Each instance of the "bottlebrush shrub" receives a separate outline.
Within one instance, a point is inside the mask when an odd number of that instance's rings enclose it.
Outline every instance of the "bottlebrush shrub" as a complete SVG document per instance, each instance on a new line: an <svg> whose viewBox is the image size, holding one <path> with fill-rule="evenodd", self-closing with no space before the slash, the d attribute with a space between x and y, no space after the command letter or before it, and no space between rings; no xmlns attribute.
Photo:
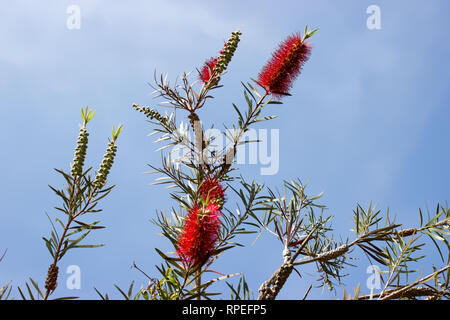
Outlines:
<svg viewBox="0 0 450 320"><path fill-rule="evenodd" d="M318 285L334 290L342 283L343 272L353 251L360 249L372 264L376 263L386 268L380 291L361 294L359 285L350 295L344 288L343 299L448 299L450 276L448 241L450 216L450 208L438 205L434 214L425 219L419 209L420 226L404 229L371 205L365 209L358 204L354 212L354 239L337 242L332 234L332 217L326 215L326 208L318 202L321 196L309 196L300 180L284 181L284 191L277 193L254 181L248 182L235 173L233 166L237 146L248 142L243 140L244 133L255 124L273 119L274 115L262 115L268 105L281 103L281 99L288 95L294 81L312 54L312 47L309 40L316 31L306 28L303 34L297 33L290 34L274 52L255 80L243 84L245 109L232 104L237 118L236 124L227 133L230 143L221 150L212 150L212 138L206 137L198 111L206 106L214 91L221 87L220 81L231 64L240 40L241 31L233 32L217 57L209 59L198 71L197 83L191 83L187 74L183 73L179 80L172 84L163 76L154 75L155 98L164 99L163 104L171 109L163 114L155 108L133 104L133 108L145 115L155 128L156 141L161 143L162 161L160 166L150 165L157 177L155 183L172 188L171 196L178 205L169 212L161 210L152 221L161 231L161 235L171 243L173 250L167 252L154 248L164 262L156 266L157 276L148 276L155 273L134 265L149 281L148 285L134 293L132 282L127 291L115 286L125 299L201 299L215 296L213 285L222 279L226 281L231 299L254 299L244 276L238 269L224 275L216 276L219 271L212 266L217 259L227 259L227 252L240 245L243 234L268 232L281 242L284 249L280 254L283 262L259 288L257 294L257 299L275 299L292 273L302 275L302 265L313 264L316 268ZM96 203L110 192L112 187L105 186L116 150L115 143L121 128L115 131L99 170L94 179L89 176L90 169L83 170L88 138L86 126L94 114L86 109L82 111L83 121L71 170L67 173L59 170L68 185L63 191L52 188L64 203L57 209L63 212L66 221L56 220L63 230L60 234L54 228L49 238L43 238L53 260L49 269L44 291L30 278L31 284L26 283L27 291L19 289L21 298L38 298L47 299L57 286L58 262L70 248L91 247L79 243L91 230L102 228L95 222L89 223L79 220L90 212L97 212ZM420 255L426 235L435 244L444 266L436 267L426 276L411 277L415 272L408 267L426 256ZM12 288L7 284L0 290L0 298L9 298ZM189 151L175 159L171 150L181 149ZM235 205L226 200L234 195L242 203ZM240 275L237 286L227 279ZM178 113L187 118L181 124L176 121ZM95 290L102 299L108 299L108 295ZM313 286L312 283L302 297L306 298ZM188 130L193 133L193 140L187 134Z"/></svg>
<svg viewBox="0 0 450 320"><path fill-rule="evenodd" d="M241 275L237 288L227 281L233 299L252 298L244 276L239 273L232 273L205 281L206 274L217 259L226 257L226 252L240 244L237 238L246 233L268 231L281 241L284 247L282 264L267 281L263 282L258 291L257 299L275 299L288 277L302 265L312 263L316 265L320 284L333 289L336 283L340 284L344 266L348 265L348 255L354 247L361 249L370 259L390 268L389 276L385 281L385 287L377 297L381 299L406 297L429 296L439 298L448 294L448 266L435 271L428 277L435 278L444 275L441 284L426 290L420 286L421 282L399 285L399 281L408 270L407 265L418 258L413 256L422 246L416 243L421 231L448 244L443 234L447 232L450 210L439 206L436 214L427 224L408 233L386 218L385 226L380 227L381 213L371 206L366 210L358 206L355 212L355 239L350 242L336 242L329 234L331 230L331 217L325 217L325 207L317 203L320 196L308 197L300 181L284 182L285 193L277 195L270 190L262 195L263 186L256 182L247 182L234 173L233 164L237 146L247 142L242 140L244 133L256 123L273 119L274 115L261 115L267 105L280 103L289 92L312 52L311 37L317 32L306 27L304 33L293 33L281 42L259 74L257 79L243 85L245 101L248 107L243 110L232 103L237 115L237 123L227 132L231 142L222 150L211 150L212 140L206 137L197 111L205 107L213 92L221 87L220 80L230 64L240 40L240 31L233 33L217 57L209 58L198 71L199 89L191 83L187 74L183 74L173 85L164 76L154 77L155 98L163 99L162 104L172 109L163 114L155 108L133 105L134 109L144 114L156 127L154 133L159 135L156 141L166 143L159 149L164 150L161 167L150 165L159 176L155 182L172 188L171 196L179 205L179 210L174 210L169 214L162 210L153 221L161 230L161 234L171 242L174 248L172 254L155 249L165 262L157 268L161 277L153 280L147 288L128 298L163 299L194 299L207 298L216 294L209 288L218 281ZM242 201L242 208L232 208L225 200L232 192ZM187 148L187 155L174 159L168 148ZM176 122L178 112L187 117L190 128ZM360 295L358 288L352 298L367 299L372 296ZM190 129L194 138L190 140L185 134Z"/></svg>

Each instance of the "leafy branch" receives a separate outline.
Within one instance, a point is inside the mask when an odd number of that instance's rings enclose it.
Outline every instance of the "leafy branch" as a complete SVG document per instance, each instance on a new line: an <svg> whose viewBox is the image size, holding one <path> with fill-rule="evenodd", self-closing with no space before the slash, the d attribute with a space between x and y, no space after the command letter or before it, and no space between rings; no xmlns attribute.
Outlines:
<svg viewBox="0 0 450 320"><path fill-rule="evenodd" d="M56 217L54 222L49 218L51 225L50 237L42 237L51 256L52 260L47 273L44 290L41 290L36 282L30 278L31 285L25 283L30 300L35 298L30 287L35 289L37 298L47 300L57 287L58 271L58 263L69 250L77 248L92 248L104 246L102 244L81 244L82 240L92 231L105 228L97 224L101 221L88 222L82 218L88 214L95 214L101 211L98 207L99 202L109 194L114 186L106 187L107 177L113 164L117 149L116 142L122 130L122 126L116 129L113 127L111 138L99 169L95 175L91 175L91 167L84 171L84 166L88 143L87 125L92 119L95 113L87 108L81 110L82 123L78 138L73 161L70 171L66 172L60 169L54 169L64 178L66 185L61 189L49 186L62 201L62 205L54 208L63 214L63 218ZM24 292L18 287L21 298L26 299ZM65 297L64 300L75 297Z"/></svg>
<svg viewBox="0 0 450 320"><path fill-rule="evenodd" d="M448 295L448 276L440 283L436 282L434 287L427 286L426 289L417 286L448 270L448 265L428 276L409 283L407 275L416 271L408 269L410 264L418 261L424 257L414 255L424 247L423 243L415 244L421 235L415 235L421 232L445 243L449 247L446 238L448 234L449 211L438 206L437 213L423 227L398 230L401 225L391 222L388 214L383 225L379 225L383 220L381 212L370 205L366 211L359 204L354 212L355 227L353 230L357 236L352 242L336 243L332 238L327 236L327 232L331 230L325 225L332 217L316 219L313 208L325 208L313 202L319 197L308 198L304 192L304 187L299 181L285 182L285 196L277 196L270 190L270 198L266 211L261 218L255 217L261 229L266 230L276 237L284 244L283 263L273 274L270 278L261 285L258 299L275 299L281 289L294 269L299 274L295 268L306 264L315 263L321 280L332 289L332 279L341 281L340 271L347 263L348 255L353 247L357 247L363 251L368 258L389 267L389 274L382 292L375 296L381 299L392 299L423 294L437 298ZM289 191L292 196L288 202L286 195ZM384 245L381 249L377 243ZM404 277L405 283L400 283ZM409 237L408 242L403 239ZM303 216L302 211L307 211ZM304 258L298 258L301 254ZM359 292L359 287L355 292Z"/></svg>

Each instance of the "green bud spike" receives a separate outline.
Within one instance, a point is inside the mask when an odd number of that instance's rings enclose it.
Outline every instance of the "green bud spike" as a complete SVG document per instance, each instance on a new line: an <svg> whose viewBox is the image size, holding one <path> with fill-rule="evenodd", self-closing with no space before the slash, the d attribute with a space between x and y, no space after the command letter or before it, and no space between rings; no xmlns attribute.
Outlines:
<svg viewBox="0 0 450 320"><path fill-rule="evenodd" d="M109 173L112 167L117 150L117 146L115 143L122 130L122 125L116 130L115 130L113 126L112 139L108 144L108 147L104 156L101 164L93 183L94 187L101 189L105 184Z"/></svg>
<svg viewBox="0 0 450 320"><path fill-rule="evenodd" d="M162 115L157 111L148 107L140 107L139 105L135 104L133 104L132 107L136 110L140 112L145 114L145 116L146 116L152 120L156 119L159 122L167 125L169 121L170 120L166 117Z"/></svg>
<svg viewBox="0 0 450 320"><path fill-rule="evenodd" d="M233 56L237 48L237 47L240 40L239 36L242 34L238 29L238 31L232 32L231 36L228 40L217 61L216 65L214 66L213 73L217 75L215 82L217 83L220 79L220 75L225 71Z"/></svg>
<svg viewBox="0 0 450 320"><path fill-rule="evenodd" d="M93 117L96 111L89 110L87 106L85 109L81 108L81 114L83 123L80 129L80 132L77 141L77 145L75 151L73 163L71 168L71 172L73 177L77 177L81 176L83 172L83 168L87 151L88 141L88 137L89 135L86 129L87 124Z"/></svg>

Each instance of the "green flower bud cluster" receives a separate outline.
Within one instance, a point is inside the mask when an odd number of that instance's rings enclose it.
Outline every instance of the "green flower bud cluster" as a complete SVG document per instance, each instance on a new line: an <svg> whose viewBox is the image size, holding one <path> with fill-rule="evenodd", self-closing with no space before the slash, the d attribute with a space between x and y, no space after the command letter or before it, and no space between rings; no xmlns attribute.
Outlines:
<svg viewBox="0 0 450 320"><path fill-rule="evenodd" d="M216 64L213 69L213 73L219 75L225 71L235 52L237 48L238 44L240 40L239 36L242 34L240 31L234 31L236 32L232 32L232 34L225 45L218 59Z"/></svg>
<svg viewBox="0 0 450 320"><path fill-rule="evenodd" d="M71 170L72 176L74 177L78 177L82 175L83 168L87 150L88 141L88 137L89 133L86 130L86 129L85 125L83 125L80 130L75 151L75 153L73 163Z"/></svg>
<svg viewBox="0 0 450 320"><path fill-rule="evenodd" d="M145 114L146 116L152 120L155 119L162 123L167 124L168 122L168 118L162 115L157 111L148 107L140 107L139 105L135 104L134 103L132 107L136 110Z"/></svg>
<svg viewBox="0 0 450 320"><path fill-rule="evenodd" d="M113 164L115 155L116 155L117 150L117 146L116 146L114 141L110 141L108 144L108 149L107 147L106 153L103 159L98 172L93 183L94 187L98 188L99 189L103 187L106 182L107 178L108 175Z"/></svg>

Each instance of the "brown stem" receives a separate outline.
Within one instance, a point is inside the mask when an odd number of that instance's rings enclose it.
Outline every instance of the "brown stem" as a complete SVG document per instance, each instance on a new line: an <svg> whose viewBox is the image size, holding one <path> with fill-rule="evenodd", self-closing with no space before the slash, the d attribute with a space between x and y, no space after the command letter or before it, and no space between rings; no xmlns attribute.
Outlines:
<svg viewBox="0 0 450 320"><path fill-rule="evenodd" d="M69 229L71 224L75 219L86 211L93 198L93 197L97 190L96 188L92 191L85 205L82 210L75 214L73 211L74 203L73 204L74 194L79 193L79 187L78 180L74 179L76 186L77 191L75 193L75 187L71 189L70 198L71 200L69 204L70 205L68 215L69 216L66 224L64 228L62 236L61 236L56 250L54 254L54 258L52 263L49 267L47 274L46 282L45 287L46 291L43 300L47 300L50 294L56 289L57 285L58 267L57 265L63 244L67 233Z"/></svg>
<svg viewBox="0 0 450 320"><path fill-rule="evenodd" d="M53 263L50 266L47 275L46 283L45 287L46 291L43 300L47 300L49 295L55 290L57 286L57 282L58 270L57 264L59 256L63 242L70 225L73 220L73 219L70 215L68 221L63 231L62 237L61 237L54 255Z"/></svg>
<svg viewBox="0 0 450 320"><path fill-rule="evenodd" d="M196 283L198 294L197 300L201 300L200 291L201 293L201 287L200 289L201 283L201 270L199 267L198 273L197 280L196 278Z"/></svg>
<svg viewBox="0 0 450 320"><path fill-rule="evenodd" d="M283 263L273 274L269 280L263 283L259 289L259 293L258 300L274 300L292 272L294 267L290 260Z"/></svg>
<svg viewBox="0 0 450 320"><path fill-rule="evenodd" d="M430 226L426 226L419 228L415 228L403 229L397 232L398 236L403 237L407 237L415 234L418 232L433 228L435 228L441 226L448 225L448 223L447 219L444 219L435 224Z"/></svg>
<svg viewBox="0 0 450 320"><path fill-rule="evenodd" d="M417 280L411 284L403 287L399 289L390 291L388 293L385 286L384 290L380 293L379 298L381 300L389 300L397 298L402 296L410 290L415 289L416 288L413 287L419 284L424 283L430 280L434 277L443 272L447 271L450 267L449 265L448 265L436 271L429 275L418 280ZM389 282L387 282L388 286Z"/></svg>
<svg viewBox="0 0 450 320"><path fill-rule="evenodd" d="M398 290L389 290L385 291L386 297L390 300L402 298L428 297L434 297L441 293L434 288L426 287L413 287L401 292ZM379 298L381 294L375 294L371 295L365 295L358 298L358 300L369 300L375 298Z"/></svg>
<svg viewBox="0 0 450 320"><path fill-rule="evenodd" d="M292 257L286 256L285 260L281 266L273 273L270 279L262 284L259 290L258 300L274 300L290 275L294 269L294 266L318 261L325 262L329 260L334 259L348 252L349 248L355 244L356 244L358 239L349 244L345 244L335 249L324 252L306 260L294 261L302 251L307 242L311 239L315 229L312 229L304 240L301 246L300 246Z"/></svg>
<svg viewBox="0 0 450 320"><path fill-rule="evenodd" d="M308 241L312 238L316 228L313 228L303 240L300 246L296 251L292 257L287 246L285 249L286 253L284 253L284 261L282 265L273 273L270 279L262 284L259 290L258 300L274 300L284 285L290 275L294 269L294 265L293 263L297 257L302 251L306 245Z"/></svg>

